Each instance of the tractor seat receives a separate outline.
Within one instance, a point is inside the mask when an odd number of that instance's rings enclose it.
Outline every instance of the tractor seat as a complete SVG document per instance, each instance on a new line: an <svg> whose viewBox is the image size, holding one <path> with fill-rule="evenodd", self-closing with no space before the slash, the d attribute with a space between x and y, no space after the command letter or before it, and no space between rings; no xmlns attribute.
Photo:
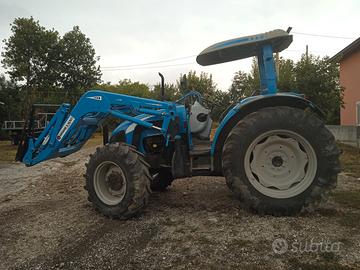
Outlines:
<svg viewBox="0 0 360 270"><path fill-rule="evenodd" d="M210 110L204 107L197 101L196 100L192 106L191 104L190 113L190 117L189 122L190 130L193 135L199 139L204 140L209 140L210 138L211 129L212 125L212 120L210 116Z"/></svg>
<svg viewBox="0 0 360 270"><path fill-rule="evenodd" d="M222 63L250 57L257 56L260 47L271 43L274 53L279 52L287 48L291 44L293 39L291 35L287 32L283 30L278 29L272 31L259 34L232 39L217 43L209 47L204 50L198 55L196 59L197 63L204 66Z"/></svg>

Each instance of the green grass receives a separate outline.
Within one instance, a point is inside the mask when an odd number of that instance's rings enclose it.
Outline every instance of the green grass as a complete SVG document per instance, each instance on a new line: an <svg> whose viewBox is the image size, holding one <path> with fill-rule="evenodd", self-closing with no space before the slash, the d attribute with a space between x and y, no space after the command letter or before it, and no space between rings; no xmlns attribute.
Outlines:
<svg viewBox="0 0 360 270"><path fill-rule="evenodd" d="M334 197L335 202L341 205L349 208L360 209L360 191L344 191L336 190L332 195L333 199Z"/></svg>
<svg viewBox="0 0 360 270"><path fill-rule="evenodd" d="M342 226L346 227L350 229L360 229L360 214L355 210L360 210L360 191L343 191L337 190L333 192L332 196L335 202L342 206L345 211L339 211L337 222Z"/></svg>
<svg viewBox="0 0 360 270"><path fill-rule="evenodd" d="M343 144L339 143L338 146L343 152L341 156L340 157L341 166L343 171L347 174L357 178L360 178L360 149Z"/></svg>
<svg viewBox="0 0 360 270"><path fill-rule="evenodd" d="M360 228L360 214L358 213L353 213L349 212L347 213L343 213L339 219L338 218L338 223L342 226L346 227L350 229L354 229L359 230Z"/></svg>
<svg viewBox="0 0 360 270"><path fill-rule="evenodd" d="M103 145L103 140L102 133L94 133L94 135L86 142L85 147L92 146L99 146Z"/></svg>
<svg viewBox="0 0 360 270"><path fill-rule="evenodd" d="M15 161L15 157L17 150L18 146L14 145L12 145L10 141L0 141L0 163L7 163ZM88 141L85 145L85 147L97 146L97 145L101 146L103 142L102 135L101 133L95 133ZM71 164L68 165L71 166Z"/></svg>
<svg viewBox="0 0 360 270"><path fill-rule="evenodd" d="M15 156L17 151L17 147L18 146L12 145L10 141L0 141L0 163L6 163L10 162L15 161Z"/></svg>

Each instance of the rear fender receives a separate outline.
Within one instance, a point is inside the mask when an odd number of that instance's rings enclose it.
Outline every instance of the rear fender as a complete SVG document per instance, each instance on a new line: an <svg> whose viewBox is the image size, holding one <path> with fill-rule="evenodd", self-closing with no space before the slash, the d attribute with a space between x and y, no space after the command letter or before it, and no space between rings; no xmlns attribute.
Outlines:
<svg viewBox="0 0 360 270"><path fill-rule="evenodd" d="M215 133L211 148L212 169L215 174L222 175L222 170L221 159L223 146L228 135L234 126L243 118L247 115L260 109L265 107L284 106L293 107L305 110L305 109L309 109L319 115L319 117L323 118L324 114L315 104L299 95L292 93L278 93L278 94L254 96L244 99L234 106L226 115L221 122Z"/></svg>

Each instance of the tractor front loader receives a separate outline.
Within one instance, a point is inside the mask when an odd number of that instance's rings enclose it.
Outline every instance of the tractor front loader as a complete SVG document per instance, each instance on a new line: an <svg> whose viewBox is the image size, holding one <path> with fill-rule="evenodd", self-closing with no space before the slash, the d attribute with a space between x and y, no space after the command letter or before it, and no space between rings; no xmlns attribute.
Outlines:
<svg viewBox="0 0 360 270"><path fill-rule="evenodd" d="M212 126L211 111L206 100L197 91L191 91L176 102L160 101L95 90L86 92L71 111L69 104L63 104L38 138L31 137L31 127L26 138L19 146L18 159L28 166L53 158L66 156L80 149L107 117L111 116L123 120L110 134L104 131L104 146L98 148L86 164L85 187L95 208L107 216L124 219L134 216L147 204L151 190L165 190L175 179L202 175L225 176L227 184L245 208L261 214L292 215L304 210L312 210L336 185L339 168L339 152L333 136L326 128L322 119L322 112L310 101L295 93L278 93L273 53L286 49L293 41L289 31L275 30L266 33L229 40L212 45L198 55L197 62L201 65L212 65L254 56L257 57L261 84L259 94L241 100L226 111L211 142L210 135Z"/></svg>

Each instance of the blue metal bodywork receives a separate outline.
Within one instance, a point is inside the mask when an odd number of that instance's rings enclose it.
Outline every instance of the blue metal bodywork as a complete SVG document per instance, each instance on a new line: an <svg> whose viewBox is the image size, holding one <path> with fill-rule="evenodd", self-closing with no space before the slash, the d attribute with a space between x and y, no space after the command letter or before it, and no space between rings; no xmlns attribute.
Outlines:
<svg viewBox="0 0 360 270"><path fill-rule="evenodd" d="M29 166L33 165L45 160L57 157L62 157L70 154L80 149L87 140L88 140L104 119L111 115L117 118L128 121L148 129L152 129L168 138L168 130L170 122L175 120L176 116L182 116L184 113L179 113L176 105L172 102L165 102L135 97L98 90L93 90L85 93L70 113L70 104L63 104L58 110L46 128L38 138L30 138L28 142L28 148L23 159L24 163ZM157 117L161 117L162 121L161 126L157 126L137 115L145 114Z"/></svg>
<svg viewBox="0 0 360 270"><path fill-rule="evenodd" d="M273 53L272 46L270 45L264 45L260 51L258 56L257 56L260 75L260 79L261 93L264 94L275 94L277 91L276 78L277 80L276 74L275 65L273 57Z"/></svg>
<svg viewBox="0 0 360 270"><path fill-rule="evenodd" d="M112 131L110 142L119 140L119 136L126 143L136 145L140 152L147 154L143 144L144 139L154 136L163 136L166 148L171 140L173 141L184 137L190 152L194 148L192 135L189 125L190 112L186 106L181 103L190 98L201 100L201 95L195 91L191 91L176 102L160 101L130 96L97 90L92 90L84 94L70 113L70 104L63 104L59 109L46 128L38 138L29 137L27 150L22 160L26 165L30 166L55 157L63 157L79 150L108 116L112 116L123 121ZM319 113L319 110L314 104L295 93L277 93L276 73L273 55L274 50L279 51L289 46L292 40L291 36L278 31L275 37L271 36L268 43L265 38L267 34L250 37L243 39L236 39L214 45L205 50L197 59L199 63L205 65L235 60L245 56L256 55L258 62L261 86L260 95L245 98L232 107L221 121L215 133L209 154L211 158L211 172L221 173L221 153L226 138L234 125L249 113L265 107L274 106L294 106L302 109L309 108ZM254 47L249 43L242 53L235 48L245 42L260 42ZM136 138L139 143L135 142Z"/></svg>
<svg viewBox="0 0 360 270"><path fill-rule="evenodd" d="M273 106L285 106L287 105L297 107L302 109L309 108L316 113L322 117L323 112L314 104L310 101L306 99L301 95L296 93L288 93L282 93L268 94L253 96L244 99L232 107L219 124L214 136L211 146L211 155L214 156L215 154L215 148L218 141L219 135L223 133L224 128L231 120L235 116L243 111L245 107L250 106L256 107L254 106L259 103L258 108L266 107L270 104ZM266 103L263 101L267 101ZM248 112L244 113L247 114Z"/></svg>
<svg viewBox="0 0 360 270"><path fill-rule="evenodd" d="M134 144L134 133L137 127L143 127L131 120L127 120L120 124L112 131L110 140L118 135L122 133L124 134L124 142L128 144ZM179 119L180 124L179 127L179 134L183 135L188 133L187 124L188 126L188 117L186 113L184 105L179 105L175 103L172 103L175 108L175 114ZM144 114L140 114L134 117L143 121L151 123L156 122L162 122L163 118L158 115ZM157 130L151 129L144 129L141 134L142 138L149 136L160 135L163 134ZM139 151L144 153L143 146L142 144L138 145ZM190 141L189 147L192 148L191 139Z"/></svg>
<svg viewBox="0 0 360 270"><path fill-rule="evenodd" d="M120 133L125 133L124 141L129 144L133 144L134 137L134 133L137 127L142 127L141 136L141 140L149 136L159 135L163 135L168 143L169 137L169 123L177 118L179 122L179 128L176 135L188 137L188 146L190 150L193 148L192 141L192 135L189 129L189 115L186 111L185 106L176 103L156 101L96 90L92 90L84 94L70 113L70 104L63 104L59 109L46 128L38 138L30 138L28 144L28 148L22 161L27 165L31 166L45 160L57 157L64 157L79 150L92 135L105 118L111 115L120 119L125 120L112 131L112 138ZM216 131L212 142L210 155L212 162L216 157L216 147L219 143L219 138L227 126L237 114L241 113L244 108L250 104L252 106L265 100L286 99L296 100L294 102L302 102L307 106L315 110L317 109L315 105L296 94L286 93L279 94L268 94L255 96L244 99L234 106L224 117ZM138 150L146 154L143 145L139 143ZM157 126L153 123L161 123ZM211 167L214 168L213 163Z"/></svg>

